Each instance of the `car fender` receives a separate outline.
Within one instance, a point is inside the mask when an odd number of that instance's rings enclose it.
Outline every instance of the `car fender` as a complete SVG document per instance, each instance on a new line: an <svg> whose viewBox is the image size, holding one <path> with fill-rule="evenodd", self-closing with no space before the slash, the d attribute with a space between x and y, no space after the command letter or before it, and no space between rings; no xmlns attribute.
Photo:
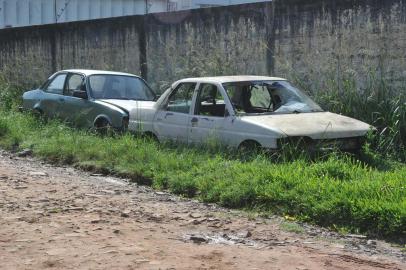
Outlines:
<svg viewBox="0 0 406 270"><path fill-rule="evenodd" d="M280 131L281 130L271 129L263 125L244 121L241 118L237 117L232 120L232 124L229 126L225 132L227 137L232 138L233 146L238 147L242 142L247 141L255 141L259 143L262 147L267 148L277 148L277 140L287 136Z"/></svg>
<svg viewBox="0 0 406 270"><path fill-rule="evenodd" d="M41 101L39 101L35 103L32 109L35 111L35 110L39 111L43 111L43 109L41 107Z"/></svg>
<svg viewBox="0 0 406 270"><path fill-rule="evenodd" d="M36 90L31 90L24 92L22 96L23 104L23 109L28 111L29 110L39 110L43 111L43 108L41 107L42 103L43 96L42 95L42 91L38 89L34 89Z"/></svg>
<svg viewBox="0 0 406 270"><path fill-rule="evenodd" d="M113 128L122 128L123 120L124 117L129 117L129 113L124 109L112 104L98 100L93 100L94 103L97 107L96 111L101 112L94 118L93 127L97 121L101 118L105 118Z"/></svg>

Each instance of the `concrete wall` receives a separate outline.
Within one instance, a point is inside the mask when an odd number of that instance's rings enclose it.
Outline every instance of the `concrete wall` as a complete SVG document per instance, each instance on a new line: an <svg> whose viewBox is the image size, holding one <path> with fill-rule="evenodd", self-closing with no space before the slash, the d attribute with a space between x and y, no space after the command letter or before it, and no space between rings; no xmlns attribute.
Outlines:
<svg viewBox="0 0 406 270"><path fill-rule="evenodd" d="M54 70L65 68L101 68L127 71L144 75L157 88L163 89L171 82L182 77L227 74L250 74L286 76L307 85L317 85L320 89L329 81L344 81L351 77L359 79L361 86L368 76L383 76L396 83L404 83L406 74L406 5L403 0L276 0L272 2L154 14L146 16L134 16L28 28L0 30L0 66L3 70L12 70L14 75L26 72L36 79L42 80Z"/></svg>
<svg viewBox="0 0 406 270"><path fill-rule="evenodd" d="M232 6L225 8L214 8L177 12L177 16L167 13L148 16L146 21L148 78L152 83L156 83L163 89L172 81L188 76L205 76L227 74L268 74L267 45L268 26L271 12L271 5L259 4L254 5Z"/></svg>
<svg viewBox="0 0 406 270"><path fill-rule="evenodd" d="M395 83L404 84L406 76L406 2L401 0L343 0L339 1L327 0L316 0L310 1L288 0L280 1L275 5L272 35L274 41L272 47L275 65L274 73L285 75L297 74L301 78L309 79L316 78L322 78L321 83L328 79L342 81L346 78L356 77L362 87L368 76L381 76Z"/></svg>
<svg viewBox="0 0 406 270"><path fill-rule="evenodd" d="M79 22L45 26L38 26L0 30L0 68L11 80L30 85L43 81L50 75L57 70L75 68L117 70L140 74L142 70L141 62L145 62L145 35L142 16L131 16L118 18L97 20L91 22Z"/></svg>

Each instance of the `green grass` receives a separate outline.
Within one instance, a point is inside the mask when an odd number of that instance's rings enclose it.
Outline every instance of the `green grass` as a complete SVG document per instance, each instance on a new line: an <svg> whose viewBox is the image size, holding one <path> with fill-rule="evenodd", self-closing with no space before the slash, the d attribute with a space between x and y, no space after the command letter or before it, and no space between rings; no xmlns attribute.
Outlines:
<svg viewBox="0 0 406 270"><path fill-rule="evenodd" d="M337 154L315 161L303 158L285 161L276 161L262 155L256 155L243 159L235 153L162 145L128 135L112 137L102 137L75 130L57 122L42 123L32 116L12 111L0 110L0 147L10 149L33 148L34 154L51 162L69 164L83 168L129 177L142 184L149 184L158 189L167 189L174 193L189 197L196 197L205 202L215 202L227 207L245 208L291 216L301 220L333 228L344 227L354 231L382 237L391 237L404 240L406 233L406 166L400 164L388 165L389 169L385 171L376 169L348 156Z"/></svg>

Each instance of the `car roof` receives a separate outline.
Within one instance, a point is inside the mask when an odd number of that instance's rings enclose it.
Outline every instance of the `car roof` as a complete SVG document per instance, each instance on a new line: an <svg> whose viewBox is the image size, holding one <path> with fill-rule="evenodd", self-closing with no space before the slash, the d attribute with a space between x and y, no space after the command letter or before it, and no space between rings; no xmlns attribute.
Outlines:
<svg viewBox="0 0 406 270"><path fill-rule="evenodd" d="M225 76L205 77L187 78L177 81L178 82L197 82L218 83L224 83L235 82L256 81L260 81L281 80L285 80L287 79L276 77L261 76L243 75L238 75L234 76Z"/></svg>
<svg viewBox="0 0 406 270"><path fill-rule="evenodd" d="M97 70L79 69L70 69L66 70L63 70L58 72L65 72L80 73L85 75L86 76L101 74L114 75L129 76L133 76L140 77L138 76L133 74L120 72L111 71Z"/></svg>

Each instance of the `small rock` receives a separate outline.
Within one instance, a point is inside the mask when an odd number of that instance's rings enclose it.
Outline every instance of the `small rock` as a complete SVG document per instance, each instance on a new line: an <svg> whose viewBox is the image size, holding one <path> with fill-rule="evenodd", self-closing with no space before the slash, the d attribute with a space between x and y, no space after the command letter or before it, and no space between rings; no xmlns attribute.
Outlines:
<svg viewBox="0 0 406 270"><path fill-rule="evenodd" d="M245 238L247 238L252 236L252 233L249 231L243 231L239 233L238 232L238 237Z"/></svg>
<svg viewBox="0 0 406 270"><path fill-rule="evenodd" d="M29 175L32 176L47 176L49 175L45 172L30 172Z"/></svg>
<svg viewBox="0 0 406 270"><path fill-rule="evenodd" d="M66 208L62 210L64 211L81 211L85 209L82 207L69 207L71 208Z"/></svg>
<svg viewBox="0 0 406 270"><path fill-rule="evenodd" d="M143 263L150 262L150 260L144 259L138 259L140 260L135 260L136 263Z"/></svg>
<svg viewBox="0 0 406 270"><path fill-rule="evenodd" d="M341 249L345 249L345 245L337 243L332 245L334 246L332 247L340 248Z"/></svg>
<svg viewBox="0 0 406 270"><path fill-rule="evenodd" d="M33 153L34 152L30 149L25 149L22 151L17 153L17 156L20 157L24 157L31 156Z"/></svg>
<svg viewBox="0 0 406 270"><path fill-rule="evenodd" d="M97 220L93 220L89 223L93 224L97 224L102 222L102 220L100 219L95 219Z"/></svg>
<svg viewBox="0 0 406 270"><path fill-rule="evenodd" d="M114 194L116 194L115 191L109 190L101 190L101 192L108 194L116 195Z"/></svg>
<svg viewBox="0 0 406 270"><path fill-rule="evenodd" d="M202 235L192 235L188 238L195 243L199 243L198 244L202 243L207 242L207 239Z"/></svg>
<svg viewBox="0 0 406 270"><path fill-rule="evenodd" d="M128 218L129 217L129 213L131 212L122 212L121 215L121 217Z"/></svg>
<svg viewBox="0 0 406 270"><path fill-rule="evenodd" d="M348 234L347 237L354 238L356 238L363 239L367 237L363 235L352 234Z"/></svg>
<svg viewBox="0 0 406 270"><path fill-rule="evenodd" d="M191 213L190 212L189 217L197 219L195 218L201 218L201 214L197 213Z"/></svg>
<svg viewBox="0 0 406 270"><path fill-rule="evenodd" d="M377 242L373 240L368 240L367 243L367 245L374 246L378 245L377 244Z"/></svg>
<svg viewBox="0 0 406 270"><path fill-rule="evenodd" d="M119 234L120 232L120 230L118 229L116 229L112 232L115 234Z"/></svg>
<svg viewBox="0 0 406 270"><path fill-rule="evenodd" d="M103 253L104 254L112 254L119 253L119 251L115 250L110 250Z"/></svg>

